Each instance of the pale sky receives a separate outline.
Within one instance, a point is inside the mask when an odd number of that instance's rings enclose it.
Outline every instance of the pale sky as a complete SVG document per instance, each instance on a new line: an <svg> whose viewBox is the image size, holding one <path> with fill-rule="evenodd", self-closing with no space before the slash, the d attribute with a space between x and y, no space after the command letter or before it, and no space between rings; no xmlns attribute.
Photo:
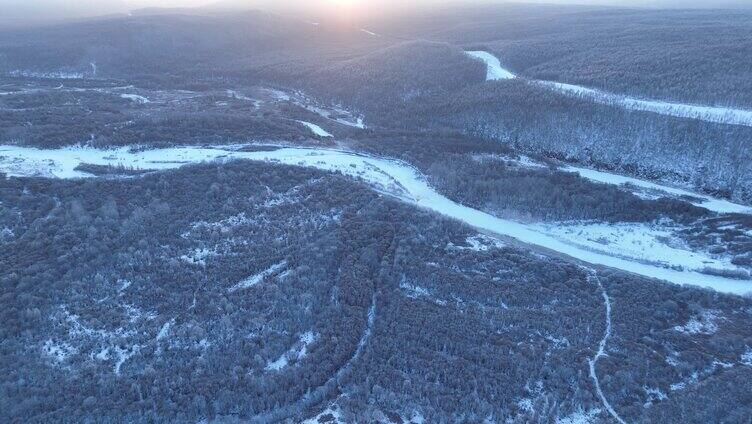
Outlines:
<svg viewBox="0 0 752 424"><path fill-rule="evenodd" d="M513 0L292 0L0 0L0 26L8 25L61 20L72 18L88 17L114 13L124 13L130 10L148 7L192 7L216 5L257 7L261 9L279 10L284 9L295 9L322 14L335 12L357 15L370 9L376 11L399 11L411 7L439 5L461 2L475 4L496 2L501 3ZM664 7L743 7L752 8L752 0L515 0L519 2L604 5L617 6Z"/></svg>

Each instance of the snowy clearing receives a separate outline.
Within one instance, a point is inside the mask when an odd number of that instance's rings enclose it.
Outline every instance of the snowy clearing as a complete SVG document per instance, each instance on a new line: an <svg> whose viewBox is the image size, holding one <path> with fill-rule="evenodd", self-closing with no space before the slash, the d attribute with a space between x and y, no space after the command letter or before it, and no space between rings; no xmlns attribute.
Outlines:
<svg viewBox="0 0 752 424"><path fill-rule="evenodd" d="M584 98L597 103L621 107L628 110L647 112L669 116L701 120L709 122L734 125L752 126L752 110L730 108L688 104L636 98L571 84L549 81L531 80L533 84L567 95ZM501 67L500 60L490 53L483 51L468 51L467 54L486 63L487 67L487 81L501 80L515 78L516 76L507 70Z"/></svg>
<svg viewBox="0 0 752 424"><path fill-rule="evenodd" d="M621 257L607 249L596 251L561 240L558 236L536 226L500 218L457 203L436 192L416 169L403 162L326 149L281 148L273 151L244 152L215 148L180 147L132 152L125 148L113 150L100 150L89 148L70 148L55 150L44 150L14 146L0 146L0 170L11 176L41 175L63 178L92 177L75 169L81 163L101 165L123 165L136 169L156 170L177 168L185 164L219 160L246 159L317 168L328 171L335 171L364 180L380 192L388 194L404 201L466 223L486 233L510 237L526 243L557 252L588 263L610 267L645 276L675 283L705 287L728 293L743 294L752 293L752 282L705 274L692 270L681 270L670 268L676 263L669 257L665 267Z"/></svg>
<svg viewBox="0 0 752 424"><path fill-rule="evenodd" d="M310 111L319 115L325 118L336 122L343 125L359 129L364 129L366 128L361 117L355 117L349 112L340 108L325 108L306 104L298 102L295 102L299 105Z"/></svg>
<svg viewBox="0 0 752 424"><path fill-rule="evenodd" d="M309 122L303 121L296 121L298 122L309 128L314 135L321 137L332 137L334 136L319 126L315 124Z"/></svg>
<svg viewBox="0 0 752 424"><path fill-rule="evenodd" d="M686 244L673 235L675 229L668 224L656 223L621 223L613 224L601 222L576 222L560 222L533 224L530 228L534 228L563 242L585 249L659 266L700 272L705 269L720 269L744 272L744 270L731 264L731 256L716 258L704 252L692 251Z"/></svg>
<svg viewBox="0 0 752 424"><path fill-rule="evenodd" d="M120 96L121 98L129 100L139 104L143 104L150 103L149 99L143 96L134 94L121 94Z"/></svg>
<svg viewBox="0 0 752 424"><path fill-rule="evenodd" d="M66 342L56 342L51 339L49 339L43 344L42 348L43 352L54 361L58 363L61 363L67 360L69 357L78 353L78 350Z"/></svg>
<svg viewBox="0 0 752 424"><path fill-rule="evenodd" d="M674 330L678 332L692 335L699 334L709 335L717 332L718 328L717 321L721 318L718 311L703 311L703 312L697 316L693 317L683 326L675 326Z"/></svg>

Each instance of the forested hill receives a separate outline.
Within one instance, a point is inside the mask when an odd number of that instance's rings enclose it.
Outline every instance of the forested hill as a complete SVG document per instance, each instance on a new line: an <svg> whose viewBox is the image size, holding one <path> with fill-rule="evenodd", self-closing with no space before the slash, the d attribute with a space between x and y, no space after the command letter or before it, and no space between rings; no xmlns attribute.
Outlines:
<svg viewBox="0 0 752 424"><path fill-rule="evenodd" d="M480 6L460 9L440 9L387 22L371 24L376 30L403 39L417 38L448 42L474 50L488 50L498 55L506 67L519 74L532 78L585 85L640 97L723 106L752 107L752 10L667 10L531 5Z"/></svg>

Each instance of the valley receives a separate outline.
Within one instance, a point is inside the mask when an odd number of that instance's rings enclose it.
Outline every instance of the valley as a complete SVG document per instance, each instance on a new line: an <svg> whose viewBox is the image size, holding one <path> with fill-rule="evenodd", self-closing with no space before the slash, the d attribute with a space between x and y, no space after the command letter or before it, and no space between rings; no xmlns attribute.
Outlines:
<svg viewBox="0 0 752 424"><path fill-rule="evenodd" d="M748 423L752 399L752 17L749 10L674 9L509 3L385 4L383 10L370 2L260 3L226 1L198 7L159 7L31 26L0 26L0 422L262 423L353 424L485 423L489 424Z"/></svg>

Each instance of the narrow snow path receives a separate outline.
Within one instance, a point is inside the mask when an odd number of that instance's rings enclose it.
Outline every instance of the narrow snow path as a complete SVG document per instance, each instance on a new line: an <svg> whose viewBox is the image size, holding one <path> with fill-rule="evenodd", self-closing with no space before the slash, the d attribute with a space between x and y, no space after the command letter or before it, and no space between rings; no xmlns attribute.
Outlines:
<svg viewBox="0 0 752 424"><path fill-rule="evenodd" d="M597 375L596 368L597 363L600 358L606 355L605 351L607 342L611 335L612 328L611 321L611 301L605 289L594 271L590 269L586 270L588 274L587 278L589 282L597 284L600 290L604 300L605 310L605 328L604 335L599 344L598 350L592 359L588 359L590 376L595 386L596 392L604 407L615 420L621 424L627 424L618 414L609 403L601 389L599 379Z"/></svg>
<svg viewBox="0 0 752 424"><path fill-rule="evenodd" d="M77 178L91 176L75 168L82 163L101 165L121 165L137 169L156 170L177 168L185 164L220 160L245 159L308 167L337 172L364 180L376 190L396 197L404 201L466 223L485 232L513 238L525 243L557 252L587 263L614 268L644 276L678 284L700 286L723 292L743 295L752 292L752 282L705 274L695 270L680 270L623 258L606 252L593 251L567 242L532 225L496 217L490 214L457 203L436 192L416 169L402 162L328 149L281 148L277 150L246 152L221 148L180 147L132 152L124 148L115 150L99 150L87 148L74 148L55 150L42 150L0 145L0 170L10 175L34 175L64 178Z"/></svg>
<svg viewBox="0 0 752 424"><path fill-rule="evenodd" d="M368 30L364 28L361 28L360 31L374 37L380 37L382 36L374 32Z"/></svg>
<svg viewBox="0 0 752 424"><path fill-rule="evenodd" d="M616 106L629 110L647 112L676 117L695 119L709 122L734 125L752 126L752 110L689 104L637 98L576 85L552 81L530 80L534 84L567 95L585 98L597 103ZM468 56L484 61L488 67L487 81L515 78L514 74L501 67L499 59L490 53L481 51L467 51Z"/></svg>
<svg viewBox="0 0 752 424"><path fill-rule="evenodd" d="M280 262L272 265L268 268L241 281L228 289L228 292L232 293L241 290L247 289L256 285L262 281L267 277L273 274L283 268L288 264L285 260Z"/></svg>
<svg viewBox="0 0 752 424"><path fill-rule="evenodd" d="M319 126L315 124L309 122L303 121L297 121L305 126L309 129L310 129L313 134L320 137L332 137L334 136Z"/></svg>

